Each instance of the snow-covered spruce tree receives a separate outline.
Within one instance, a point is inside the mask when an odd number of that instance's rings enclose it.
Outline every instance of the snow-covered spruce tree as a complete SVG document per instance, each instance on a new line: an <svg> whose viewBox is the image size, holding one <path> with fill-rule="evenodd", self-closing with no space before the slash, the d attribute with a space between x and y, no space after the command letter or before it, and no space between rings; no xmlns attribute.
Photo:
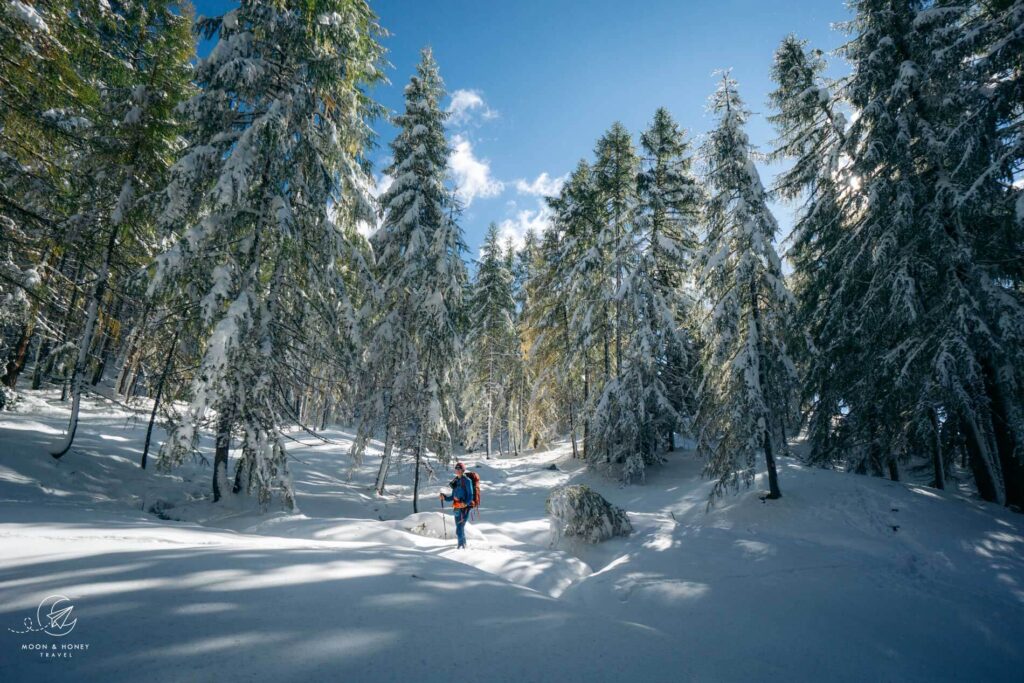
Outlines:
<svg viewBox="0 0 1024 683"><path fill-rule="evenodd" d="M803 401L809 413L810 460L822 464L833 462L838 456L835 434L844 390L835 375L856 372L853 349L859 343L855 334L837 338L829 333L826 322L840 301L835 298L837 265L833 250L846 234L842 211L843 193L849 190L849 178L844 178L842 148L846 123L835 102L832 85L822 78L826 63L820 51L808 49L805 42L791 35L783 40L775 54L771 75L778 87L768 97L775 113L768 117L779 135L770 158L791 160L792 166L777 177L773 192L784 201L800 202L787 256L794 267L792 279L797 311L793 327L804 334L803 343L792 344L792 351L802 372Z"/></svg>
<svg viewBox="0 0 1024 683"><path fill-rule="evenodd" d="M476 444L483 435L486 457L491 457L495 427L502 425L509 411L510 388L519 352L514 322L515 304L512 291L513 277L506 264L496 225L492 223L486 235L476 275L471 287L467 310L468 326L466 338L466 350L469 378L464 402L467 434L470 442Z"/></svg>
<svg viewBox="0 0 1024 683"><path fill-rule="evenodd" d="M637 237L641 254L637 271L649 280L650 298L649 312L644 316L643 334L651 340L658 376L663 384L671 410L652 409L657 421L655 428L671 451L674 446L674 431L680 427L677 417L690 417L695 409L696 351L688 326L692 320L692 300L688 288L692 282L693 255L697 247L696 229L700 219L703 191L693 173L688 141L667 110L659 107L650 126L641 136L642 160L638 183L638 200Z"/></svg>
<svg viewBox="0 0 1024 683"><path fill-rule="evenodd" d="M453 192L446 181L449 150L444 131L445 114L439 104L444 95L443 84L430 49L425 49L416 73L405 88L405 112L394 119L400 131L391 144L393 163L384 171L395 180L380 199L384 212L383 225L373 236L379 292L373 311L365 362L367 380L361 404L359 432L352 449L355 459L360 459L369 438L378 430L383 431L385 448L377 483L378 492L382 490L394 449L412 453L415 463L413 509L417 511L421 463L428 449L444 462L451 454L451 426L455 423L456 393L456 364L461 352L463 292L467 278L462 256L466 246L455 218L458 209Z"/></svg>
<svg viewBox="0 0 1024 683"><path fill-rule="evenodd" d="M597 244L603 268L595 274L603 284L595 304L611 311L608 315L613 358L608 359L607 344L603 348L607 377L588 408L590 426L588 454L592 462L623 464L623 479L642 478L645 464L655 460L656 435L651 410L653 404L663 409L671 405L664 397L664 385L656 375L658 341L650 319L653 290L648 279L654 269L640 273L641 245L637 238L637 202L636 185L639 163L629 132L617 122L597 143L594 170L596 195L599 213Z"/></svg>
<svg viewBox="0 0 1024 683"><path fill-rule="evenodd" d="M542 246L543 264L538 275L538 291L542 292L543 303L535 307L532 324L540 329L540 335L531 348L531 360L535 369L534 398L541 389L550 395L564 395L572 436L576 433L575 407L579 407L579 421L583 434L582 457L591 458L589 414L592 401L610 374L611 317L608 302L610 286L607 279L607 254L598 241L600 234L600 213L593 170L585 160L581 159L557 197L549 198L548 203L554 216L554 226ZM565 382L571 378L581 378L583 382L567 383L563 394L551 383ZM553 358L564 353L564 363L554 364L540 359ZM536 348L543 343L547 348Z"/></svg>
<svg viewBox="0 0 1024 683"><path fill-rule="evenodd" d="M506 267L511 277L510 293L512 301L512 337L508 363L508 376L505 395L508 450L517 456L525 446L527 435L526 423L528 412L529 388L530 384L523 349L522 329L520 324L523 313L522 307L525 300L523 285L525 277L525 264L511 237L506 239L504 252ZM536 236L528 233L524 238L524 243L528 238L535 244ZM532 250L536 246L524 246L524 250Z"/></svg>
<svg viewBox="0 0 1024 683"><path fill-rule="evenodd" d="M0 13L0 60L5 65L0 80L0 122L0 241L3 245L3 272L0 276L0 359L3 384L13 390L29 356L29 347L49 309L47 293L42 290L63 253L58 242L62 220L67 214L68 204L64 190L70 152L85 143L56 113L82 109L82 102L94 98L94 89L74 70L70 51L63 43L76 44L83 27L71 21L67 2L54 2L39 6L23 3L6 3Z"/></svg>
<svg viewBox="0 0 1024 683"><path fill-rule="evenodd" d="M563 425L568 431L574 457L581 457L578 441L579 416L583 387L579 377L584 376L582 355L570 321L569 302L566 292L565 265L561 260L563 250L557 219L555 227L545 232L531 254L528 274L524 284L525 299L521 321L526 370L530 383L529 388L527 429L535 442L546 442L555 436Z"/></svg>
<svg viewBox="0 0 1024 683"><path fill-rule="evenodd" d="M161 219L168 228L183 224L191 227L159 260L151 289L171 289L188 305L201 310L207 329L201 365L192 384L190 408L160 450L160 464L169 468L196 449L200 426L216 415L218 444L213 480L215 501L226 491L227 441L234 427L241 434L241 453L234 486L255 493L264 506L275 492L291 507L294 501L281 425L287 415L296 369L310 366L300 330L308 327L338 335L352 334L354 321L344 287L344 272L351 260L350 227L336 225L329 212L330 204L351 202L362 216L370 216L372 207L362 155L370 134L366 119L376 111L363 91L365 85L378 79L381 55L376 18L363 0L314 0L300 4L244 0L237 9L199 23L202 34L219 38L209 56L196 65L195 79L202 91L181 108L190 123L190 146L173 168Z"/></svg>
<svg viewBox="0 0 1024 683"><path fill-rule="evenodd" d="M958 4L924 9L917 3L855 2L856 18L848 25L854 36L843 51L855 68L843 92L858 114L847 133L842 151L850 158L850 184L856 186L842 206L849 230L830 253L836 264L834 304L825 308L822 335L849 350L846 364L829 378L840 387L845 412L837 433L853 469L888 467L893 478L898 477L898 460L907 458L924 443L934 443L933 463L941 465L941 424L952 421L963 435L981 497L999 502L1024 501L1024 470L1014 453L1014 405L1020 405L1015 369L1020 367L1022 321L1020 296L1013 293L1011 270L1000 264L1019 254L1020 229L1007 202L1013 175L989 100L990 84L975 88L972 73L977 48L962 38L973 11ZM936 467L937 484L943 473Z"/></svg>
<svg viewBox="0 0 1024 683"><path fill-rule="evenodd" d="M769 498L781 496L774 456L777 436L772 431L789 408L796 374L787 353L783 336L791 315L792 299L784 284L779 258L774 247L777 224L767 205L768 198L753 162L751 146L744 129L749 114L739 96L735 80L724 74L709 106L719 121L702 148L709 196L706 208L706 238L698 257L700 290L707 308L703 322L703 374L697 419L698 452L707 459L705 474L718 479L711 493L712 501L729 487L752 482L757 455L764 453L769 482Z"/></svg>
<svg viewBox="0 0 1024 683"><path fill-rule="evenodd" d="M955 3L945 2L924 15L927 20L949 23L948 15L955 15L957 24L940 29L935 35L955 42L953 48L939 50L928 80L936 97L945 92L954 95L940 100L949 119L945 146L950 183L941 189L947 208L955 208L956 234L968 238L975 256L973 289L990 321L978 358L985 393L992 416L992 430L1005 483L1007 504L1024 508L1024 344L1021 339L1024 328L1024 185L1019 181L1024 162L1024 113L1022 87L1024 76L1024 0L996 3L973 3L957 14ZM948 87L931 81L944 70L957 80Z"/></svg>
<svg viewBox="0 0 1024 683"><path fill-rule="evenodd" d="M172 110L188 94L189 63L194 47L190 31L191 15L177 0L139 0L100 6L95 18L98 39L108 57L91 76L97 79L99 99L89 125L94 136L84 153L77 157L77 169L68 182L77 192L78 205L73 230L82 236L80 256L93 272L85 303L85 316L77 342L77 354L70 373L71 416L65 438L51 452L56 459L68 452L74 440L91 350L99 333L123 310L123 301L116 304L108 293L111 278L116 278L121 292L151 256L155 228L152 189L163 180L181 132Z"/></svg>

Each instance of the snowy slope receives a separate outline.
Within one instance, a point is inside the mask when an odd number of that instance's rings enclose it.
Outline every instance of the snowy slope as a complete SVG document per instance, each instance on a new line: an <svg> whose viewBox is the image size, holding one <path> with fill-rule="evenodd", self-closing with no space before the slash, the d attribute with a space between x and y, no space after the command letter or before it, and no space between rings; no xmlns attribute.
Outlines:
<svg viewBox="0 0 1024 683"><path fill-rule="evenodd" d="M750 490L704 513L709 483L698 478L699 464L684 454L649 474L647 485L622 488L575 466L565 449L480 464L485 506L464 552L453 549L451 520L436 514L439 480L426 487L419 515L411 517L411 471L401 467L383 499L372 495L375 453L353 471L345 454L349 434L337 429L323 433L329 444L297 431L292 455L300 512L271 511L261 516L245 499L215 507L205 500L210 468L195 462L170 475L137 468L144 425L127 412L90 402L84 408L78 447L59 462L46 455L45 448L59 437L66 409L50 396L26 399L17 413L0 413L0 680L151 681L447 681L460 657L473 657L478 679L490 681L742 680L849 681L1020 680L1024 664L1024 520L1019 514L923 488L802 467L782 459L783 500L765 504ZM567 482L587 483L630 512L636 534L592 548L550 546L543 502L551 487ZM67 637L12 633L49 594L68 595L78 621ZM19 647L26 643L88 644L69 659L44 659Z"/></svg>

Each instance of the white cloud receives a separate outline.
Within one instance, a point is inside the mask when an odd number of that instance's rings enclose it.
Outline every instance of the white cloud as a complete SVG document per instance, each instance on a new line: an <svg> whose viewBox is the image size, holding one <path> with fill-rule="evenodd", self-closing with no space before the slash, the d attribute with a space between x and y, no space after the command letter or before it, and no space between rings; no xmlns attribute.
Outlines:
<svg viewBox="0 0 1024 683"><path fill-rule="evenodd" d="M451 95L451 101L447 110L451 114L449 121L455 125L462 125L470 122L478 109L482 119L490 120L498 117L498 112L488 107L479 91L467 89L457 89Z"/></svg>
<svg viewBox="0 0 1024 683"><path fill-rule="evenodd" d="M555 178L551 178L547 172L542 172L537 178L530 182L524 179L518 179L516 182L516 190L520 194L545 197L557 195L561 190L568 177L568 174Z"/></svg>
<svg viewBox="0 0 1024 683"><path fill-rule="evenodd" d="M517 248L521 247L526 233L530 229L539 234L549 229L552 224L553 215L551 210L544 201L539 201L535 210L525 209L517 211L514 217L506 219L500 222L498 227L502 242L511 239Z"/></svg>
<svg viewBox="0 0 1024 683"><path fill-rule="evenodd" d="M394 178L383 172L380 177L375 179L375 186L371 191L374 197L379 197L387 191L394 182Z"/></svg>
<svg viewBox="0 0 1024 683"><path fill-rule="evenodd" d="M452 151L449 159L449 163L454 177L457 189L456 194L468 207L476 197L494 197L504 192L504 183L492 177L489 161L477 159L474 155L472 145L468 139L461 135L456 134L452 139Z"/></svg>

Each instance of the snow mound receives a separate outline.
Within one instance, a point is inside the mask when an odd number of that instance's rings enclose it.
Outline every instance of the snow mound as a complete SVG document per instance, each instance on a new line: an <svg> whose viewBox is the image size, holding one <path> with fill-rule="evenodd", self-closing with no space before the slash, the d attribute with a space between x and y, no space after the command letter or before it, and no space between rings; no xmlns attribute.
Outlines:
<svg viewBox="0 0 1024 683"><path fill-rule="evenodd" d="M417 535L441 539L455 539L455 524L452 513L447 508L444 512L434 511L415 513L404 518L400 523L400 528ZM474 540L481 541L485 539L484 535L469 522L465 528L467 540Z"/></svg>
<svg viewBox="0 0 1024 683"><path fill-rule="evenodd" d="M573 485L554 489L547 499L546 508L550 520L553 544L563 537L578 537L590 543L597 543L618 536L627 536L634 531L625 511L611 504L600 495L585 485Z"/></svg>

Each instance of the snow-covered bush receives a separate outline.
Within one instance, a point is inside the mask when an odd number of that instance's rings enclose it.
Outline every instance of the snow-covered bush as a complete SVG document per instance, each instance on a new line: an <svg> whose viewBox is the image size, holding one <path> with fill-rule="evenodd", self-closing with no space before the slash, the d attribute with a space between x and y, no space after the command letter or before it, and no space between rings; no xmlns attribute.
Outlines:
<svg viewBox="0 0 1024 683"><path fill-rule="evenodd" d="M13 410L18 399L18 394L13 390L4 385L0 385L0 411L7 410Z"/></svg>
<svg viewBox="0 0 1024 683"><path fill-rule="evenodd" d="M611 504L600 495L585 485L574 485L558 488L552 491L547 500L546 509L550 520L553 544L563 537L578 537L590 543L597 543L618 536L628 536L633 530L625 511Z"/></svg>

